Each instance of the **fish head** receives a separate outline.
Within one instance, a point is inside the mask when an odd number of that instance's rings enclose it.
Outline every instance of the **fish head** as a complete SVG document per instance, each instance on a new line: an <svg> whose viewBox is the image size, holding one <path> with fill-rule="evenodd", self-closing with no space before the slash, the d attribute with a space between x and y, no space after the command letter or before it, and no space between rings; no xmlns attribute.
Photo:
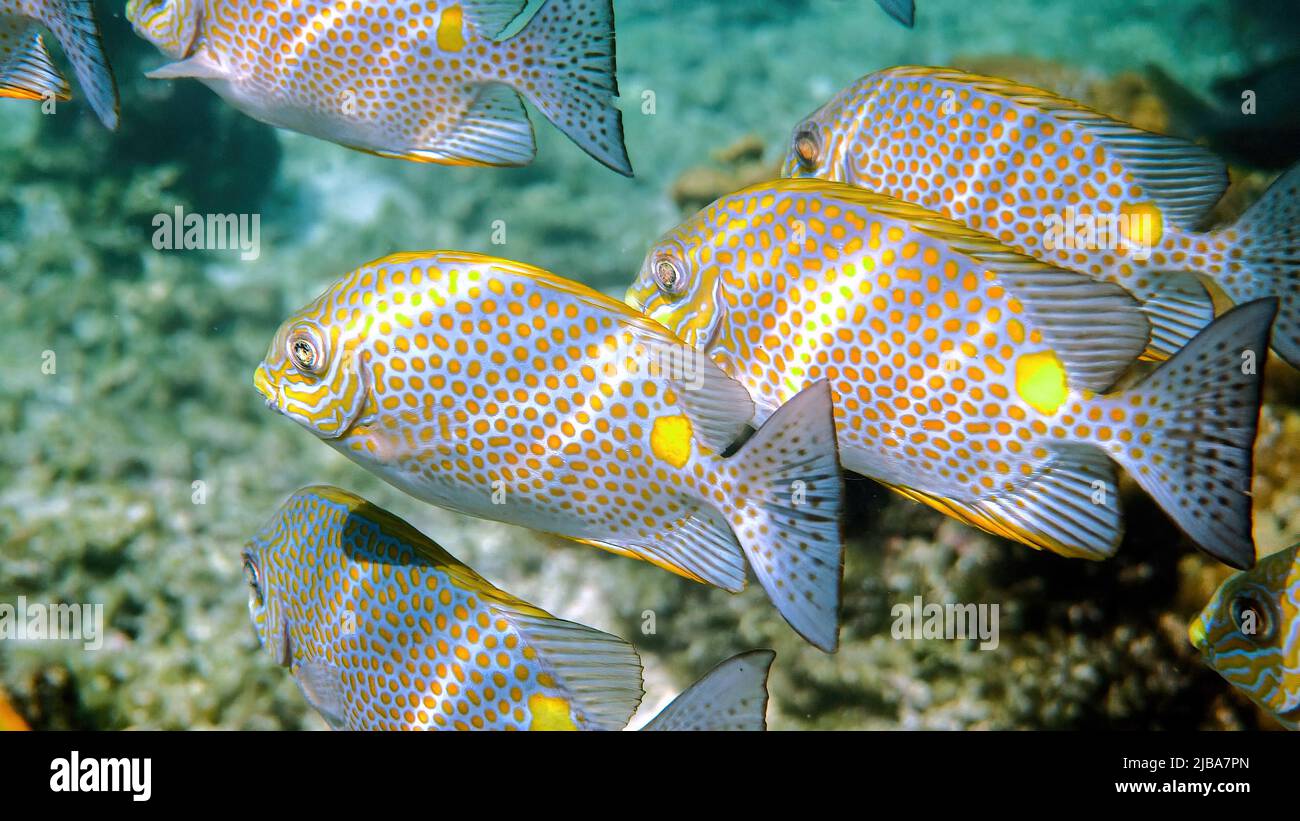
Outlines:
<svg viewBox="0 0 1300 821"><path fill-rule="evenodd" d="M695 349L716 354L731 346L727 333L729 311L747 294L753 297L781 295L797 283L789 278L790 266L812 272L824 265L829 246L839 242L832 236L847 237L850 227L844 220L845 207L829 208L824 188L837 185L819 180L782 180L757 184L715 201L659 240L651 249L625 299L626 304L658 321Z"/></svg>
<svg viewBox="0 0 1300 821"><path fill-rule="evenodd" d="M634 282L627 291L624 303L662 324L695 350L709 351L726 316L726 304L723 292L722 266L730 253L717 247L726 240L720 231L715 203L661 237L648 253Z"/></svg>
<svg viewBox="0 0 1300 821"><path fill-rule="evenodd" d="M290 317L278 329L254 375L254 385L269 405L323 439L334 440L345 436L371 404L370 382L361 352L370 324L369 313L358 298L351 307L346 303L359 287L354 274L346 277L312 303Z"/></svg>
<svg viewBox="0 0 1300 821"><path fill-rule="evenodd" d="M293 660L283 589L283 562L297 550L294 526L302 520L296 509L301 506L301 500L296 496L291 499L245 544L242 554L243 575L249 598L249 615L260 644L279 664L287 666Z"/></svg>
<svg viewBox="0 0 1300 821"><path fill-rule="evenodd" d="M1189 638L1209 666L1257 703L1293 726L1300 725L1300 631L1300 545L1262 558L1254 569L1237 573L1224 582L1189 628Z"/></svg>
<svg viewBox="0 0 1300 821"><path fill-rule="evenodd" d="M835 181L849 181L845 153L848 146L858 139L859 128L856 119L846 119L840 115L845 104L837 97L801 121L792 131L780 175L786 178L814 178Z"/></svg>
<svg viewBox="0 0 1300 821"><path fill-rule="evenodd" d="M179 60L189 56L197 38L202 20L203 0L130 0L126 7L127 17L137 34L170 57Z"/></svg>

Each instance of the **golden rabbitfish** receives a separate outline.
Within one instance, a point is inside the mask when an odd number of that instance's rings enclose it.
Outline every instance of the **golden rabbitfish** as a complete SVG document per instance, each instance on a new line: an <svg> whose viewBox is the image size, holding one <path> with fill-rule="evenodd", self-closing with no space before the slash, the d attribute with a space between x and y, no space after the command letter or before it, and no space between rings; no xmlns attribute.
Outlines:
<svg viewBox="0 0 1300 821"><path fill-rule="evenodd" d="M307 699L335 730L617 730L625 726L642 698L642 671L636 651L621 639L556 617L491 585L406 522L352 494L334 487L318 486L298 490L248 543L243 553L251 619L264 650L293 673ZM662 711L646 728L672 730L765 729L766 679L774 654L755 650L724 662Z"/></svg>
<svg viewBox="0 0 1300 821"><path fill-rule="evenodd" d="M1121 284L1141 302L1153 329L1148 355L1161 360L1173 354L1215 317L1213 302L1196 275L1210 278L1237 304L1272 296L1281 298L1271 346L1292 365L1300 366L1300 168L1287 173L1234 225L1207 232L1204 223L1228 182L1225 164L1208 150L1182 140L1141 131L1044 90L951 69L905 66L878 71L851 85L796 127L783 170L784 177L812 177L852 184L929 208L996 238L1009 247L1051 264Z"/></svg>
<svg viewBox="0 0 1300 821"><path fill-rule="evenodd" d="M1208 665L1289 729L1300 730L1300 544L1262 558L1253 570L1237 573L1222 584L1189 629L1189 637Z"/></svg>
<svg viewBox="0 0 1300 821"><path fill-rule="evenodd" d="M620 173L631 176L616 99L614 18L611 0L549 0L513 37L499 39L527 4L525 0L357 0L129 0L126 14L139 34L176 61L150 73L153 78L193 78L205 83L234 107L263 122L380 155L422 162L479 166L519 166L531 163L536 151L532 128L522 103L521 94L592 157Z"/></svg>
<svg viewBox="0 0 1300 821"><path fill-rule="evenodd" d="M1132 297L1116 285L1045 265L933 212L852 186L814 180L780 180L725 196L665 236L649 254L626 300L710 356L751 393L757 422L813 381L828 380L834 392L837 435L843 465L992 532L1071 556L1101 558L1114 553L1122 533L1113 459L1125 468L1203 549L1237 567L1254 562L1249 488L1267 336L1276 303L1265 299L1239 308L1207 328L1183 351L1134 388L1107 394L1148 343L1148 322Z"/></svg>
<svg viewBox="0 0 1300 821"><path fill-rule="evenodd" d="M457 511L589 542L737 593L746 585L746 561L784 617L805 637L827 651L836 645L842 542L840 532L842 491L828 387L822 382L795 396L733 456L720 456L745 430L754 408L744 388L659 325L596 291L529 266L475 254L443 251L394 255L362 266L282 324L253 380L269 404L374 474L424 501Z"/></svg>
<svg viewBox="0 0 1300 821"><path fill-rule="evenodd" d="M41 32L48 31L55 37L74 70L80 87L95 113L107 128L115 129L118 122L118 97L114 79L103 50L91 0L0 0L0 97L33 100L69 100L71 95L67 81L54 65L46 48Z"/></svg>

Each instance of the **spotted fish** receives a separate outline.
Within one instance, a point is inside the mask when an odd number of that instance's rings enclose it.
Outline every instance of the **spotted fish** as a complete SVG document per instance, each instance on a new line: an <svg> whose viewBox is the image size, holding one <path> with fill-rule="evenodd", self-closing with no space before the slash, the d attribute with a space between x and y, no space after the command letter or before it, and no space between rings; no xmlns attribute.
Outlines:
<svg viewBox="0 0 1300 821"><path fill-rule="evenodd" d="M1290 730L1300 729L1300 544L1264 557L1253 570L1236 574L1222 585L1189 629L1190 640L1212 668Z"/></svg>
<svg viewBox="0 0 1300 821"><path fill-rule="evenodd" d="M52 34L71 63L81 89L95 113L107 128L116 129L118 121L118 100L115 81L104 53L91 0L0 0L0 97L34 100L69 100L72 94L67 82L54 65L44 43L42 29Z"/></svg>
<svg viewBox="0 0 1300 821"><path fill-rule="evenodd" d="M1212 300L1196 274L1214 281L1235 303L1277 295L1282 302L1271 345L1290 364L1300 367L1300 168L1286 174L1235 224L1215 231L1202 230L1209 211L1221 197L1228 178L1223 162L1205 149L1178 139L1145 132L1040 89L949 69L904 66L870 74L844 90L795 128L782 175L812 177L853 184L938 211L1041 261L1121 284L1141 301L1153 330L1148 356L1161 360L1178 350L1215 317Z"/></svg>
<svg viewBox="0 0 1300 821"><path fill-rule="evenodd" d="M247 545L242 553L252 621L263 648L279 663L288 666L308 700L334 729L367 730L459 729L614 730L625 726L642 698L642 668L633 647L618 638L556 617L495 587L400 518L344 490L317 485L296 492ZM771 651L753 651L723 663L663 711L646 729L764 729Z"/></svg>
<svg viewBox="0 0 1300 821"><path fill-rule="evenodd" d="M839 580L843 547L840 531L842 481L836 457L829 388L822 382L795 396L733 456L721 455L745 430L754 408L744 388L660 326L600 293L527 265L474 254L444 251L391 255L347 275L281 326L253 380L268 403L371 472L420 499L456 511L581 540L735 592L746 585L746 560L784 617L805 637L828 652L836 645Z"/></svg>
<svg viewBox="0 0 1300 821"><path fill-rule="evenodd" d="M651 250L626 300L708 355L750 391L758 422L811 382L828 380L834 392L837 435L843 464L966 522L1039 548L1098 560L1114 553L1122 531L1113 460L1123 466L1202 549L1237 567L1254 562L1249 491L1263 367L1275 301L1258 300L1224 316L1136 387L1108 393L1146 346L1149 324L1134 300L1119 286L1046 265L933 212L852 186L815 180L780 180L722 198L668 234Z"/></svg>
<svg viewBox="0 0 1300 821"><path fill-rule="evenodd" d="M375 154L420 162L477 166L517 166L530 164L536 152L532 128L522 103L521 94L592 157L628 177L632 172L623 143L615 67L614 17L611 0L549 0L513 37L501 37L527 4L525 0L361 0L347 4L326 0L129 0L126 13L138 33L175 61L148 74L155 78L193 78L203 82L233 106L258 120Z"/></svg>

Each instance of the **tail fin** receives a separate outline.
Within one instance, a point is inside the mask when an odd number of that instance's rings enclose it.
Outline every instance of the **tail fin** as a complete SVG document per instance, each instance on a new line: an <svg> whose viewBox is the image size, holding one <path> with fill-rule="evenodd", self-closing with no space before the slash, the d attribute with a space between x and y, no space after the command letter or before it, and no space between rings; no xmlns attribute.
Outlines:
<svg viewBox="0 0 1300 821"><path fill-rule="evenodd" d="M1277 307L1277 299L1261 299L1232 309L1196 336L1187 346L1135 388L1104 399L1112 418L1123 418L1118 438L1105 442L1103 446L1205 552L1236 568L1248 568L1256 561L1252 532L1251 491L1252 466L1269 332Z"/></svg>
<svg viewBox="0 0 1300 821"><path fill-rule="evenodd" d="M72 65L81 91L103 124L111 130L115 130L118 123L118 94L113 74L104 53L98 27L95 19L91 0L55 0L47 4L50 8L41 21L54 34Z"/></svg>
<svg viewBox="0 0 1300 821"><path fill-rule="evenodd" d="M879 4L889 15L908 28L913 28L915 16L914 0L876 0Z"/></svg>
<svg viewBox="0 0 1300 821"><path fill-rule="evenodd" d="M767 678L776 654L769 650L755 650L735 656L721 663L680 695L641 729L648 731L760 731L766 729L766 712L768 701Z"/></svg>
<svg viewBox="0 0 1300 821"><path fill-rule="evenodd" d="M838 641L839 592L844 549L841 531L843 484L837 450L830 385L825 380L812 384L779 408L727 464L735 491L722 508L762 587L787 621L802 636L821 649L833 653Z"/></svg>
<svg viewBox="0 0 1300 821"><path fill-rule="evenodd" d="M532 47L538 63L537 76L527 76L528 86L515 85L557 127L592 157L619 173L629 177L633 174L624 143L621 113L614 105L618 95L613 0L549 0L512 41Z"/></svg>
<svg viewBox="0 0 1300 821"><path fill-rule="evenodd" d="M1218 281L1228 295L1239 304L1264 297L1278 296L1280 304L1272 340L1272 348L1292 366L1300 369L1300 166L1295 166L1281 176L1229 231L1236 231L1237 237L1232 253L1238 254L1243 270L1222 276Z"/></svg>

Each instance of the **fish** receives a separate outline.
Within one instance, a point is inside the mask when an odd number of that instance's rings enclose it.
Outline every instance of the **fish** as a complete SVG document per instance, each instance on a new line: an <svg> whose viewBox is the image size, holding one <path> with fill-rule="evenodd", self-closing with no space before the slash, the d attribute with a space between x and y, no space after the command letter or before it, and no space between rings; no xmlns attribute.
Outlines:
<svg viewBox="0 0 1300 821"><path fill-rule="evenodd" d="M1235 574L1224 582L1189 627L1189 639L1209 666L1288 729L1300 730L1300 544L1263 557L1253 570Z"/></svg>
<svg viewBox="0 0 1300 821"><path fill-rule="evenodd" d="M737 593L745 587L747 563L783 617L799 634L828 653L836 648L841 570L843 485L834 438L830 390L826 384L811 385L781 408L734 453L723 455L747 432L753 404L744 387L659 325L604 294L523 263L452 250L394 254L350 272L279 326L252 381L267 403L370 472L418 499L464 514L530 528L652 563L679 575Z"/></svg>
<svg viewBox="0 0 1300 821"><path fill-rule="evenodd" d="M1300 76L1300 54L1281 59L1265 63L1243 74L1221 78L1214 83L1212 101L1208 102L1182 85L1161 68L1153 64L1146 67L1146 75L1170 111L1170 131L1205 144L1210 149L1232 161L1259 169L1284 170L1300 160L1300 99L1296 81ZM1253 106L1248 114L1245 109L1247 91Z"/></svg>
<svg viewBox="0 0 1300 821"><path fill-rule="evenodd" d="M947 68L901 66L863 76L794 128L781 176L849 183L937 211L1040 261L1122 285L1140 301L1153 329L1146 358L1166 360L1215 318L1214 302L1200 278L1208 278L1236 304L1273 296L1281 299L1272 348L1293 367L1300 363L1300 167L1286 173L1233 225L1206 231L1203 222L1224 191L1229 176L1222 160L1204 148L1180 139L1145 132L1042 89Z"/></svg>
<svg viewBox="0 0 1300 821"><path fill-rule="evenodd" d="M1255 300L1218 319L1138 385L1114 391L1115 382L1137 361L1149 338L1149 323L1135 300L1120 286L1043 263L927 209L854 186L811 179L786 179L759 184L722 198L668 233L650 249L625 301L704 353L747 389L755 403L754 425L813 381L830 381L842 466L983 530L1066 556L1103 559L1115 554L1123 532L1114 462L1123 467L1204 552L1238 568L1255 561L1249 490L1268 335L1277 300Z"/></svg>
<svg viewBox="0 0 1300 821"><path fill-rule="evenodd" d="M334 730L614 730L625 727L643 697L641 661L632 646L618 637L557 617L492 585L406 521L354 494L335 487L320 485L297 490L245 545L242 554L250 617L261 648L278 664L288 668L308 702ZM654 718L645 730L765 730L768 673L775 655L769 651L751 651L723 662Z"/></svg>
<svg viewBox="0 0 1300 821"><path fill-rule="evenodd" d="M107 129L116 130L119 119L119 102L115 80L104 51L91 0L0 0L0 97L42 101L52 99L65 101L71 99L71 90L67 81L54 64L46 48L42 31L49 32L57 41L71 64L79 85L93 111Z"/></svg>
<svg viewBox="0 0 1300 821"><path fill-rule="evenodd" d="M524 98L595 160L627 177L633 174L624 143L618 98L614 16L611 0L548 0L514 36L503 37L527 4L526 0L359 0L347 6L327 0L271 0L258 4L234 0L129 0L126 13L136 32L174 61L148 73L154 79L196 78L240 111L260 121L384 157L448 165L490 167L524 166L534 161L536 145Z"/></svg>

